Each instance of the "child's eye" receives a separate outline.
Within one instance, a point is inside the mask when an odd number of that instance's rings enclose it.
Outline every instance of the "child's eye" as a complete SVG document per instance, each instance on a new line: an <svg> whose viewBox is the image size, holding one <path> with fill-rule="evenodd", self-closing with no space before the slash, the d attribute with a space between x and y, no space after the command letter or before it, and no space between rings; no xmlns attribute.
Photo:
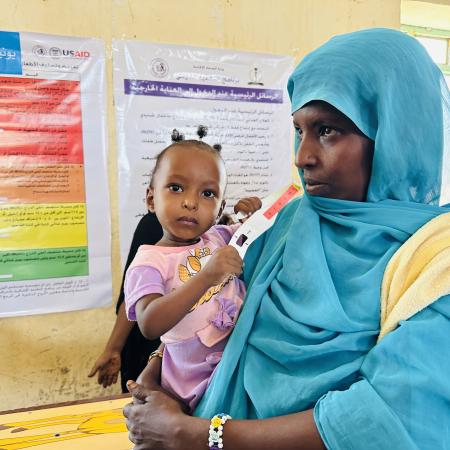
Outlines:
<svg viewBox="0 0 450 450"><path fill-rule="evenodd" d="M182 186L181 186L177 184L170 184L168 187L170 191L175 192L182 192L183 190Z"/></svg>
<svg viewBox="0 0 450 450"><path fill-rule="evenodd" d="M216 196L215 192L214 192L210 190L206 190L204 191L203 192L203 196L207 198L214 198Z"/></svg>

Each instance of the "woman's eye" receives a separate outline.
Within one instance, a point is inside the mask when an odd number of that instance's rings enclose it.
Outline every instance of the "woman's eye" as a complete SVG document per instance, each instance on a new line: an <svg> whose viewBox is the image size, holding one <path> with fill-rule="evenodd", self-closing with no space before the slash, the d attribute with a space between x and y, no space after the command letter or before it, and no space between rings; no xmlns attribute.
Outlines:
<svg viewBox="0 0 450 450"><path fill-rule="evenodd" d="M328 136L332 135L335 130L333 128L326 126L321 126L319 130L319 135L322 136Z"/></svg>
<svg viewBox="0 0 450 450"><path fill-rule="evenodd" d="M173 192L182 192L182 187L180 185L176 184L172 184L168 186L169 190Z"/></svg>
<svg viewBox="0 0 450 450"><path fill-rule="evenodd" d="M302 138L302 134L303 134L301 129L299 128L295 128L296 133L299 139L301 140Z"/></svg>
<svg viewBox="0 0 450 450"><path fill-rule="evenodd" d="M215 197L215 193L212 191L207 190L203 192L203 196L207 198L213 198Z"/></svg>

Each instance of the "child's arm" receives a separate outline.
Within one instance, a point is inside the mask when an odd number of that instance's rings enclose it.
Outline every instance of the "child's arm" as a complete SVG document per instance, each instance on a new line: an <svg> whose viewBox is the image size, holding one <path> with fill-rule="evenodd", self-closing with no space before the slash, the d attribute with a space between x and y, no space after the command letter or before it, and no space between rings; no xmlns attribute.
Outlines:
<svg viewBox="0 0 450 450"><path fill-rule="evenodd" d="M142 334L149 339L154 339L161 336L177 324L189 311L192 307L210 287L220 284L231 275L239 275L242 271L242 260L235 248L230 246L226 246L220 248L215 251L206 265L199 273L192 277L181 286L170 293L165 295L155 294L150 294L143 297L137 302L135 308L137 321Z"/></svg>

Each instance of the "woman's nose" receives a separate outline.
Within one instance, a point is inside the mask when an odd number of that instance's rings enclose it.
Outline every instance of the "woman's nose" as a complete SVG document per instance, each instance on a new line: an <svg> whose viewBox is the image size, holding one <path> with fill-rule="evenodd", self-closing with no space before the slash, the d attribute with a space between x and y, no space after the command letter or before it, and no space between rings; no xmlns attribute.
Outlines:
<svg viewBox="0 0 450 450"><path fill-rule="evenodd" d="M306 136L304 136L300 142L296 153L295 160L295 164L297 167L302 169L314 167L317 163L317 151L316 147L314 143L311 139Z"/></svg>

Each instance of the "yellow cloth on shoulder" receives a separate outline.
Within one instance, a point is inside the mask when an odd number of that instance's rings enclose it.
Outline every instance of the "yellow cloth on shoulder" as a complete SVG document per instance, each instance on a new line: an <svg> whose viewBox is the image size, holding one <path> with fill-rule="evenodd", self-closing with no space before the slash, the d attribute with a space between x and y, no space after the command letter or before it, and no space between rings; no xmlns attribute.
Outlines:
<svg viewBox="0 0 450 450"><path fill-rule="evenodd" d="M389 262L384 273L381 292L381 323L378 343L389 332L396 328L400 321L408 319L441 297L450 293L450 213L446 213L435 218L427 223L418 230L398 249Z"/></svg>

